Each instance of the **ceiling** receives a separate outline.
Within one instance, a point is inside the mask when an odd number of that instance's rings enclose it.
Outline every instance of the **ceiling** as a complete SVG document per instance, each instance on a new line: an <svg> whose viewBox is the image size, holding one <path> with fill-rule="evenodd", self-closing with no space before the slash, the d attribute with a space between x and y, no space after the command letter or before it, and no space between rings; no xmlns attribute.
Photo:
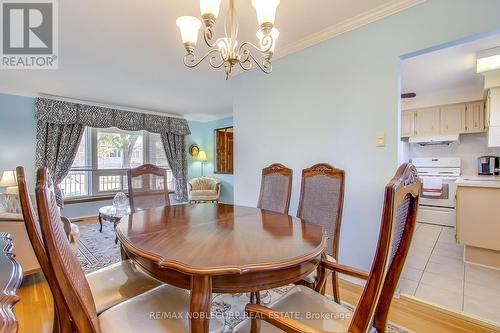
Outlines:
<svg viewBox="0 0 500 333"><path fill-rule="evenodd" d="M212 70L205 62L200 68L188 70L181 62L184 51L175 21L178 16L187 15L199 16L199 0L150 0L146 1L128 0L87 0L83 1L59 1L59 70L4 71L0 72L0 92L34 96L42 93L105 104L130 107L185 116L190 119L207 120L232 114L231 83L225 81L221 70ZM277 46L277 58L340 33L407 8L424 1L416 0L283 0L278 8L276 24L281 33ZM250 0L242 0L237 2L241 39L256 41L257 19ZM225 16L228 1L223 1L220 18ZM219 31L222 23L218 22ZM201 46L199 52L205 51Z"/></svg>
<svg viewBox="0 0 500 333"><path fill-rule="evenodd" d="M451 96L472 96L468 98L482 98L484 89L484 76L476 73L476 52L500 46L500 34L492 36L425 54L411 58L402 62L402 70L401 74L402 86L402 92L406 93L413 92L417 93L417 99L426 99L430 100L434 97ZM404 102L411 102L410 99Z"/></svg>

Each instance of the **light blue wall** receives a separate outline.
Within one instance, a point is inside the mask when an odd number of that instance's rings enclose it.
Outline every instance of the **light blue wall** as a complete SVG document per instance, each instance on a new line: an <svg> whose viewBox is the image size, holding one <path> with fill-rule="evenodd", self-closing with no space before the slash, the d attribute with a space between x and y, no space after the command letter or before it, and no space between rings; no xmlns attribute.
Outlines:
<svg viewBox="0 0 500 333"><path fill-rule="evenodd" d="M28 176L30 189L34 193L35 181L35 165L36 123L34 107L35 99L31 97L25 97L0 93L0 174L5 170L13 170L16 166L21 165L25 167ZM198 122L189 122L193 134L187 138L187 142L198 142L206 150L209 161L205 168L205 174L213 177L213 165L210 161L213 160L213 140L209 133L215 128L232 125L232 118L222 119L222 120L204 123ZM96 216L99 207L111 204L111 200L104 200L95 202L65 205L62 214L71 218L89 216ZM223 201L232 202L232 176L215 177L223 181ZM198 176L200 168L199 163L190 160L189 167L190 177ZM171 201L175 202L175 198L171 195Z"/></svg>
<svg viewBox="0 0 500 333"><path fill-rule="evenodd" d="M0 93L0 172L7 170L13 170L20 165L25 167L29 182L29 186L33 189L35 182L35 169L34 165L35 155L36 131L36 121L34 111L34 98L9 95Z"/></svg>
<svg viewBox="0 0 500 333"><path fill-rule="evenodd" d="M189 124L192 134L187 137L187 147L195 143L199 145L200 149L206 152L208 161L204 164L204 175L206 176L215 178L221 181L221 202L232 203L233 201L233 175L219 174L214 174L214 129L228 127L233 125L233 120L232 116L227 118L221 119L209 122L202 122L190 121ZM188 154L188 176L190 179L201 175L201 163Z"/></svg>
<svg viewBox="0 0 500 333"><path fill-rule="evenodd" d="M399 72L400 56L466 37L500 28L500 0L429 0L422 4L281 59L274 62L272 75L265 75L256 70L233 77L233 111L235 128L235 204L255 206L260 184L260 170L273 162L281 162L294 169L294 183L290 214L296 213L299 194L301 169L319 162L327 162L346 170L346 192L340 244L340 262L368 269L371 264L379 230L384 186L395 172L398 162L398 124L400 83ZM386 148L375 147L378 132L386 133Z"/></svg>

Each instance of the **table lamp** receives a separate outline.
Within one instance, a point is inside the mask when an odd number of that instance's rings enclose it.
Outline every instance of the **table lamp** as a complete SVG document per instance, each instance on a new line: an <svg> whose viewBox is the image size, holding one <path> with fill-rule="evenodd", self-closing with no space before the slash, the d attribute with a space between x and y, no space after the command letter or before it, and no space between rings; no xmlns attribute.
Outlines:
<svg viewBox="0 0 500 333"><path fill-rule="evenodd" d="M204 176L204 164L207 160L207 157L205 152L200 150L196 158L197 158L197 160L201 161L201 176Z"/></svg>
<svg viewBox="0 0 500 333"><path fill-rule="evenodd" d="M6 189L5 193L10 194L18 194L18 191L16 177L14 171L4 171L2 177L0 181L0 187L6 187Z"/></svg>

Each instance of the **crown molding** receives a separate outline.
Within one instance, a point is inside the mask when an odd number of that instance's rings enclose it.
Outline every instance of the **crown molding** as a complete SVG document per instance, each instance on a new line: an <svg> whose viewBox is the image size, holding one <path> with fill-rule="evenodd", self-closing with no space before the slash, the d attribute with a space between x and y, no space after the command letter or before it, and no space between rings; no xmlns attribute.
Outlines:
<svg viewBox="0 0 500 333"><path fill-rule="evenodd" d="M284 47L280 47L280 51L276 52L275 59L281 58L304 49L320 43L345 33L359 28L376 21L395 14L428 1L426 0L394 0L386 4L377 7L371 10L348 19L299 40Z"/></svg>

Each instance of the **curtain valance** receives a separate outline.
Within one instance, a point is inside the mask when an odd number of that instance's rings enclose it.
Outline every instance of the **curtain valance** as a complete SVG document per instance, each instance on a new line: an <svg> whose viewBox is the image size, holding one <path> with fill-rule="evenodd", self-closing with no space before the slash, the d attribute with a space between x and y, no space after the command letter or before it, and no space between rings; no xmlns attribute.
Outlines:
<svg viewBox="0 0 500 333"><path fill-rule="evenodd" d="M36 116L38 120L47 123L63 125L79 124L85 126L100 128L116 127L125 130L129 130L133 131L144 130L154 133L164 134L168 133L185 136L191 133L187 122L185 119L127 111L103 107L68 102L43 98L36 98Z"/></svg>

